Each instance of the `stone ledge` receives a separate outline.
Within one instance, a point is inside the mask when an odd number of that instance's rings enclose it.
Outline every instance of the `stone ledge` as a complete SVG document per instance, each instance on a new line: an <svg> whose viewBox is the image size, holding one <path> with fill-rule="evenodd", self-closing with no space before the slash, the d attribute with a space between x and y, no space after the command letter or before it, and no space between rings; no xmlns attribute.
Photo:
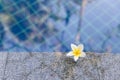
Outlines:
<svg viewBox="0 0 120 80"><path fill-rule="evenodd" d="M97 54L88 52L87 55L87 57L83 58L78 58L80 59L76 62L74 62L72 58L66 57L64 53L56 52L54 53L0 53L0 80L116 80L120 79L120 54Z"/></svg>

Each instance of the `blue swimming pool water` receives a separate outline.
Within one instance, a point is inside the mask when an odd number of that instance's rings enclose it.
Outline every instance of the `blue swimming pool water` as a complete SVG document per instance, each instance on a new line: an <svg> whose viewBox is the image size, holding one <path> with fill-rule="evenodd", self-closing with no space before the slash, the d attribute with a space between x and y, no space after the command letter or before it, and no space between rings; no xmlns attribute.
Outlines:
<svg viewBox="0 0 120 80"><path fill-rule="evenodd" d="M77 32L80 16L81 2L82 1L78 2L76 0L72 0L68 2L67 0L61 0L59 3L59 0L31 0L27 1L23 0L2 0L0 3L0 18L4 14L5 16L9 16L9 20L8 21L4 21L3 16L0 20L1 20L0 25L0 50L3 51L12 51L10 52L19 51L21 52L26 51L31 51L29 52L36 51L34 52L41 51L45 51L49 52L54 51L59 51L66 52L70 50L70 44L72 43L76 43L78 44L75 39ZM83 43L85 46L85 51L100 52L106 52L119 53L120 51L119 46L120 48L120 10L119 12L120 6L120 0L115 1L113 0L93 0L88 3L85 9L84 13L82 17L82 22L81 29L79 33L80 35L80 39L79 43Z"/></svg>

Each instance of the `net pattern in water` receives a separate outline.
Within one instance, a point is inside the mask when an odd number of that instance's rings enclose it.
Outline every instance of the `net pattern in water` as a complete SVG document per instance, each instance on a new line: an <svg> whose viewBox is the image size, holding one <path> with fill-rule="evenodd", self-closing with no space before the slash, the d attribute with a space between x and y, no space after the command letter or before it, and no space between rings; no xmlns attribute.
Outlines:
<svg viewBox="0 0 120 80"><path fill-rule="evenodd" d="M113 52L115 53L120 52L119 48L120 44L120 24L119 26L120 20L120 10L119 12L120 5L119 7L120 1L118 0L117 1L111 0L89 0L87 5L82 16L80 16L80 12L82 7L82 2L85 0L78 0L80 1L74 0L70 0L68 3L68 0L27 0L29 1L23 0L1 0L0 3L0 50L3 51L9 51L11 52L18 51L22 52L27 51L32 52L45 51L49 52L54 51L61 51L65 52L70 50L70 44L72 43L76 43L76 34L80 33L80 40L79 42L84 44L85 46L85 51L104 52ZM80 31L78 33L78 27L80 27ZM81 21L81 27L79 24Z"/></svg>

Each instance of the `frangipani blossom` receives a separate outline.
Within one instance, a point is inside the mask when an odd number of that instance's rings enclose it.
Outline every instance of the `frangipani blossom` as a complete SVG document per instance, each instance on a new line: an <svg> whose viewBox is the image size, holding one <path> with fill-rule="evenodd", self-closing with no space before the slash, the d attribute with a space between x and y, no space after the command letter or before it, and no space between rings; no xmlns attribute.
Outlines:
<svg viewBox="0 0 120 80"><path fill-rule="evenodd" d="M85 57L86 55L85 51L84 53L83 51L84 47L83 44L81 44L77 46L75 44L71 44L72 51L69 52L69 54L68 52L66 56L74 56L74 61L77 61L79 57Z"/></svg>

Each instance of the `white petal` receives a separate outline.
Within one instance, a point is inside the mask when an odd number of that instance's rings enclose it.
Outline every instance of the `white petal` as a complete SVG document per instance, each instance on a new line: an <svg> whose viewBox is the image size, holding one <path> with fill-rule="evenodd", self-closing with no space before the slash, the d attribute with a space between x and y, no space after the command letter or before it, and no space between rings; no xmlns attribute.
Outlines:
<svg viewBox="0 0 120 80"><path fill-rule="evenodd" d="M85 51L84 53L83 51L80 57L85 57L86 55Z"/></svg>
<svg viewBox="0 0 120 80"><path fill-rule="evenodd" d="M73 56L72 50L71 52L67 53L66 57L67 56Z"/></svg>
<svg viewBox="0 0 120 80"><path fill-rule="evenodd" d="M74 57L74 61L77 61L79 57Z"/></svg>
<svg viewBox="0 0 120 80"><path fill-rule="evenodd" d="M74 44L71 44L72 51L73 50L78 47Z"/></svg>
<svg viewBox="0 0 120 80"><path fill-rule="evenodd" d="M83 44L79 44L78 46L83 52L84 46Z"/></svg>

